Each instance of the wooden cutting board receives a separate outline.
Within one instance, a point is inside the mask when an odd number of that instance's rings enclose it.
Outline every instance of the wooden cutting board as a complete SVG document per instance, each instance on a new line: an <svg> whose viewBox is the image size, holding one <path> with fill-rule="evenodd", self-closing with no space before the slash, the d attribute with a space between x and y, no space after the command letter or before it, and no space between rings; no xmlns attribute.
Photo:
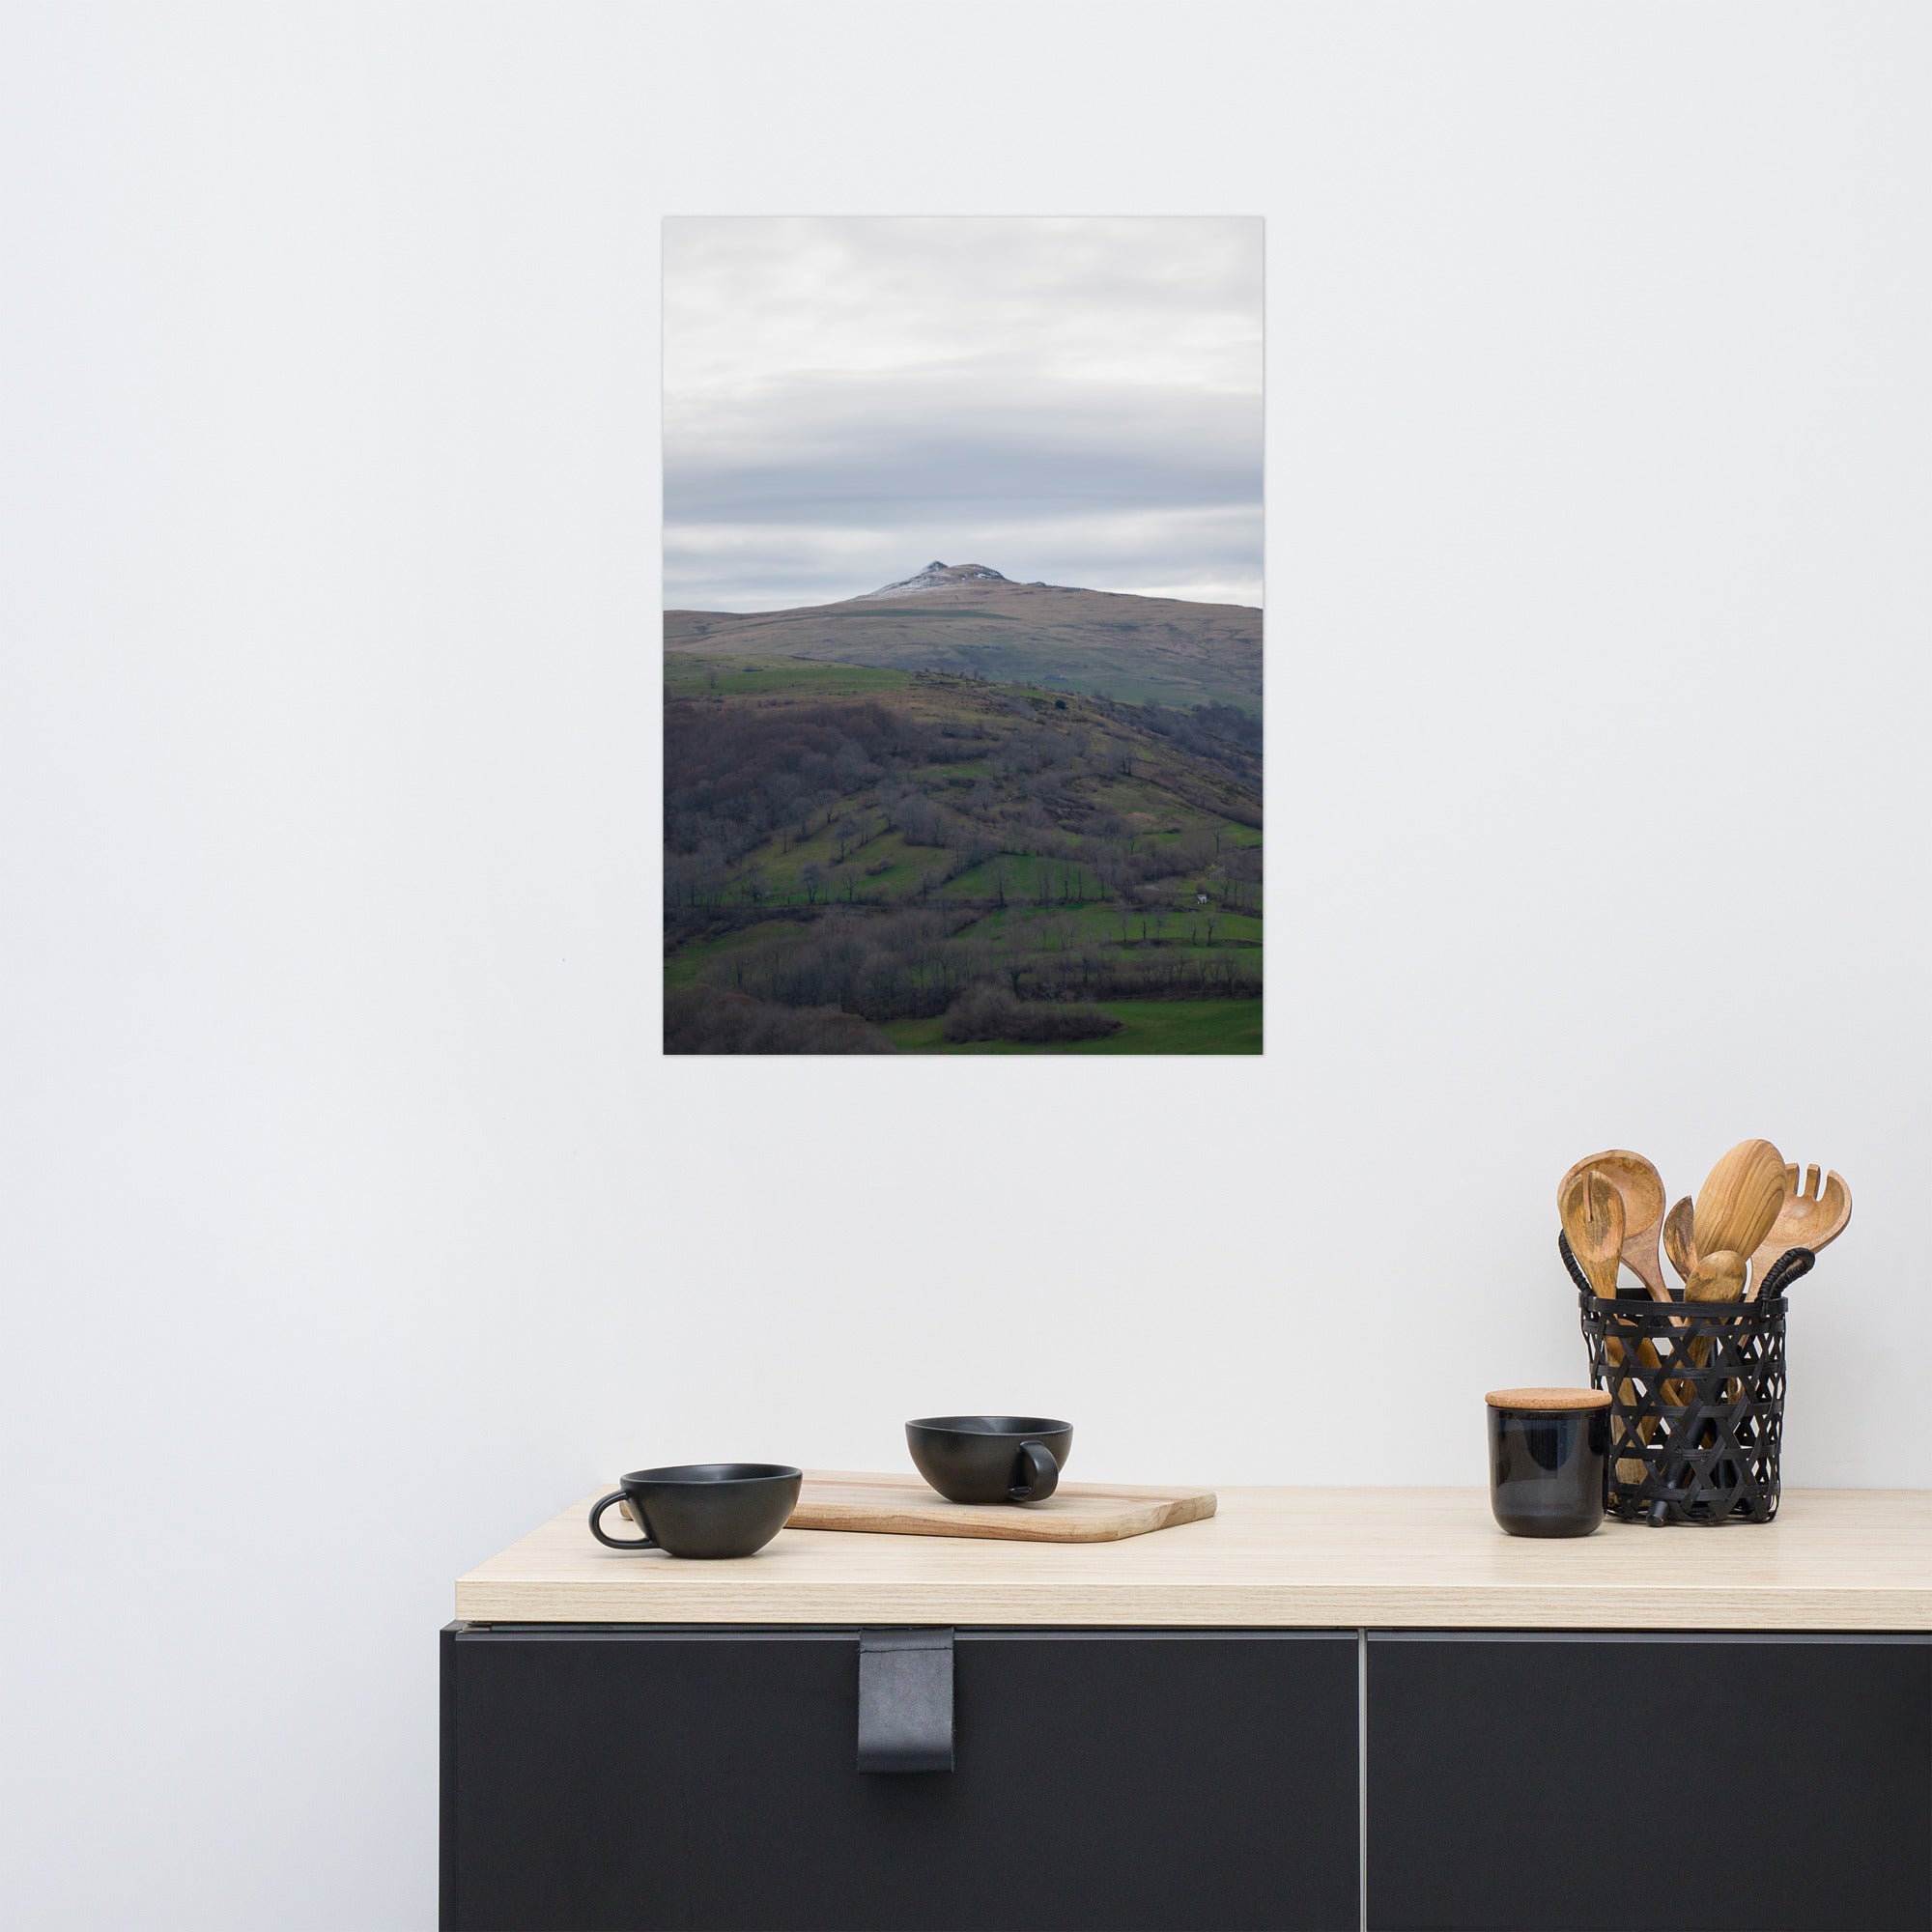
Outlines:
<svg viewBox="0 0 1932 1932"><path fill-rule="evenodd" d="M1092 1542L1121 1540L1213 1516L1216 1494L1208 1490L1138 1486L1063 1484L1045 1502L1015 1505L963 1505L944 1500L916 1475L809 1471L786 1528L1050 1542Z"/></svg>

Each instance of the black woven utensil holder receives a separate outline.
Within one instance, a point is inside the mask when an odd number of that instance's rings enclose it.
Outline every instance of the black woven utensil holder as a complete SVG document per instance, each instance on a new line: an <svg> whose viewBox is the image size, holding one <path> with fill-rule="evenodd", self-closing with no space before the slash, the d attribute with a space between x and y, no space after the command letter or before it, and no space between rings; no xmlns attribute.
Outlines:
<svg viewBox="0 0 1932 1932"><path fill-rule="evenodd" d="M1581 1324L1590 1354L1592 1385L1610 1391L1611 1460L1606 1501L1611 1517L1658 1524L1773 1520L1780 1492L1779 1462L1785 1385L1786 1282L1806 1270L1812 1257L1805 1251L1802 1263L1772 1277L1758 1300L1723 1303L1599 1298L1585 1287L1578 1292ZM1642 1481L1632 1479L1640 1462Z"/></svg>

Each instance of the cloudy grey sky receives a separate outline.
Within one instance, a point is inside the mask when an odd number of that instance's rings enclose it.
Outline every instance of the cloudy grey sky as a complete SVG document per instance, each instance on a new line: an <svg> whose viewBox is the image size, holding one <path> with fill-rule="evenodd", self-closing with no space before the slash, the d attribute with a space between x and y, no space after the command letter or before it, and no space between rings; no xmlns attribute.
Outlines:
<svg viewBox="0 0 1932 1932"><path fill-rule="evenodd" d="M1016 579L1256 605L1262 602L1262 223L1258 218L673 218L665 223L665 601L668 608L749 611L835 601L907 576L930 561L983 563Z"/></svg>

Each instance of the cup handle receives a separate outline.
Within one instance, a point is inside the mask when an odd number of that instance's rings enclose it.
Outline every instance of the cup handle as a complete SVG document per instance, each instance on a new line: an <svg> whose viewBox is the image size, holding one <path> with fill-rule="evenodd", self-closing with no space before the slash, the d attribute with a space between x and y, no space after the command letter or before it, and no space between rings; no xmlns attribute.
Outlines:
<svg viewBox="0 0 1932 1932"><path fill-rule="evenodd" d="M658 1548L656 1540L642 1522L638 1522L641 1540L619 1540L609 1535L602 1527L601 1519L605 1512L614 1504L621 1504L627 1499L621 1490L603 1496L592 1508L589 1514L589 1527L598 1541L614 1549L629 1550Z"/></svg>
<svg viewBox="0 0 1932 1932"><path fill-rule="evenodd" d="M1022 1478L1009 1487L1009 1499L1018 1502L1045 1500L1056 1492L1061 1469L1050 1450L1041 1442L1029 1440L1020 1444L1014 1473Z"/></svg>

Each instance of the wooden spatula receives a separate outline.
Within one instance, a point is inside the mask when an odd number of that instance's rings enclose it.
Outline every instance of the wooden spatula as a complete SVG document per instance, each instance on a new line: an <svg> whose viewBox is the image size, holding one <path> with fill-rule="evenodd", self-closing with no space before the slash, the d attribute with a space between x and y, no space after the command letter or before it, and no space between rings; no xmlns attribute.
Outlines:
<svg viewBox="0 0 1932 1932"><path fill-rule="evenodd" d="M1693 1219L1693 1242L1700 1257L1724 1251L1748 1259L1768 1237L1785 1195L1785 1163L1771 1142L1757 1139L1745 1141L1725 1153L1711 1171L1697 1196Z"/></svg>

